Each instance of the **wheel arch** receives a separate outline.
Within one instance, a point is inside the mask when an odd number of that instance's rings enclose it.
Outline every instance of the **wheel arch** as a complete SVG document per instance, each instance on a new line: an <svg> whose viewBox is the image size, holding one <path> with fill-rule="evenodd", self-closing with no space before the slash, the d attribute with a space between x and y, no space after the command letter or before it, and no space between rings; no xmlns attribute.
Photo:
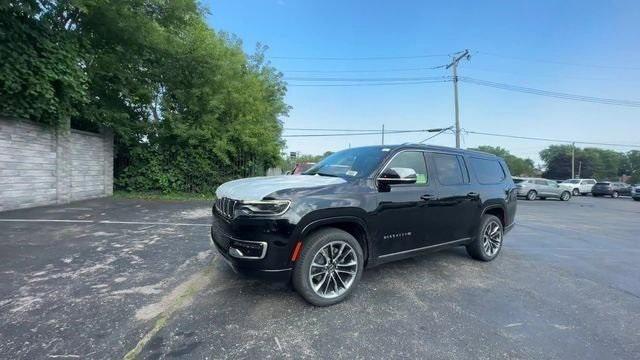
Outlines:
<svg viewBox="0 0 640 360"><path fill-rule="evenodd" d="M362 218L355 216L334 216L315 220L305 225L300 232L300 237L304 244L304 239L313 233L324 228L333 227L344 231L355 237L362 249L366 266L370 251L369 236L366 223Z"/></svg>
<svg viewBox="0 0 640 360"><path fill-rule="evenodd" d="M493 215L497 217L501 221L503 228L507 226L506 212L504 206L503 206L499 204L494 204L496 205L492 205L485 207L481 214L481 217L487 214Z"/></svg>

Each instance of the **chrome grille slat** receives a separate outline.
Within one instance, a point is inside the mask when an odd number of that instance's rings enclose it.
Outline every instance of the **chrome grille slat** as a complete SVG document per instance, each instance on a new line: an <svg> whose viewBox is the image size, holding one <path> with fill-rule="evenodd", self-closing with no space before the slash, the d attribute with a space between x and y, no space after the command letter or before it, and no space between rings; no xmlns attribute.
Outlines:
<svg viewBox="0 0 640 360"><path fill-rule="evenodd" d="M218 199L216 199L215 206L218 213L227 219L233 219L235 209L239 201L225 197Z"/></svg>

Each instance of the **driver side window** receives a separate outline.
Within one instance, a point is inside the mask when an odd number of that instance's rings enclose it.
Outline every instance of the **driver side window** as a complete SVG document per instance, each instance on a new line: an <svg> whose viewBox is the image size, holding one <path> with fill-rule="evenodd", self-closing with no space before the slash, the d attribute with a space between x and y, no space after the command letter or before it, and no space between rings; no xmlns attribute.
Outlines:
<svg viewBox="0 0 640 360"><path fill-rule="evenodd" d="M385 168L385 172L390 169L396 173L401 177L405 176L402 174L408 174L415 173L416 179L415 184L427 184L428 180L428 177L425 160L423 152L419 151L403 151L397 155L389 162Z"/></svg>

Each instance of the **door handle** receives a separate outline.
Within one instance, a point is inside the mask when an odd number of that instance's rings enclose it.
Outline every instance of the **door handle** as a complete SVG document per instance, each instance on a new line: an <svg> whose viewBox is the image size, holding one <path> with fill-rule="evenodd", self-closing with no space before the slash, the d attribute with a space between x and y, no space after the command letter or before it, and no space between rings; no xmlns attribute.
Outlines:
<svg viewBox="0 0 640 360"><path fill-rule="evenodd" d="M420 196L420 199L424 201L428 201L434 199L434 196L430 194L425 194Z"/></svg>
<svg viewBox="0 0 640 360"><path fill-rule="evenodd" d="M467 195L468 198L474 199L478 199L480 196L480 194L475 192L469 192Z"/></svg>

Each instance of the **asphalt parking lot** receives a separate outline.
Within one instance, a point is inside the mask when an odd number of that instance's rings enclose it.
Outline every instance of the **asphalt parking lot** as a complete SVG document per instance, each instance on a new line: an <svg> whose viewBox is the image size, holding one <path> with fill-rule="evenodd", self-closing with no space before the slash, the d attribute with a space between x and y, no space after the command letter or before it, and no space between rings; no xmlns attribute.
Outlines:
<svg viewBox="0 0 640 360"><path fill-rule="evenodd" d="M568 201L520 201L516 228L508 234L501 256L491 264L472 261L460 247L367 270L353 297L330 308L312 308L287 287L239 277L208 247L209 202L169 202L101 199L56 206L0 213L0 358L24 359L41 358L73 359L138 357L144 359L171 358L364 358L519 359L638 359L640 352L640 205L628 198L618 199L579 197Z"/></svg>

